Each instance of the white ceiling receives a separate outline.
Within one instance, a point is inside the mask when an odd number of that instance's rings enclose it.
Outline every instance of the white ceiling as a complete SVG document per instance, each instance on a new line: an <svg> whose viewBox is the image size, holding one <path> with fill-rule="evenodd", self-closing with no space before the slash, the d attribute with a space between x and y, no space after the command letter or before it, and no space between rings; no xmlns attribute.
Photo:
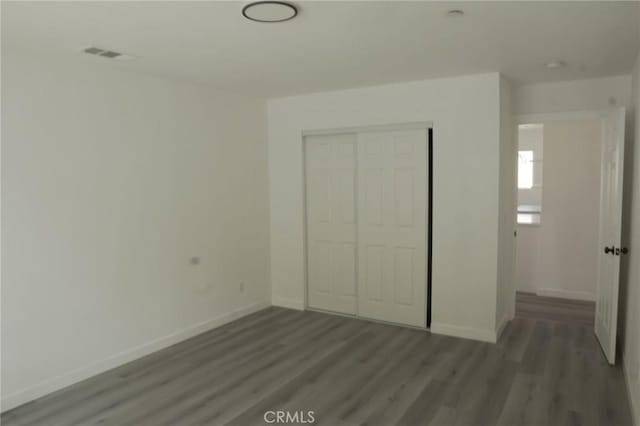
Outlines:
<svg viewBox="0 0 640 426"><path fill-rule="evenodd" d="M2 3L2 47L44 51L72 60L103 61L105 67L120 67L183 78L235 92L271 96L364 86L399 81L497 71L521 83L576 79L629 73L640 46L639 2L402 2L398 1L342 2L298 2L300 13L294 21L272 24L251 22L240 16L244 2L151 2L44 2ZM79 53L81 48L95 46L138 56L130 62L111 61ZM555 70L546 69L543 64L551 59L562 59L568 67ZM461 8L466 14L459 18L447 18L446 10Z"/></svg>

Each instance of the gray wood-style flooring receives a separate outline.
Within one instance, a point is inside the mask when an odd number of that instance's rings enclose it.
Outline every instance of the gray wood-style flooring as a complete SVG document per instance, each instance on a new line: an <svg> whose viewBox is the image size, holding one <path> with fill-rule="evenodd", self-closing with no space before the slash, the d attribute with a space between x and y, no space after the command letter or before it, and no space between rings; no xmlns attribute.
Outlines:
<svg viewBox="0 0 640 426"><path fill-rule="evenodd" d="M518 316L508 325L497 345L437 335L422 331L314 312L302 312L273 307L259 312L2 414L2 425L188 425L203 424L264 425L263 415L268 410L313 411L316 423L324 425L632 425L622 369L608 366L595 340L591 325L577 321L558 321Z"/></svg>
<svg viewBox="0 0 640 426"><path fill-rule="evenodd" d="M547 319L565 322L578 322L593 326L595 313L595 303L590 301L583 301L540 296L530 293L518 292L516 295L516 315L523 318L542 319Z"/></svg>

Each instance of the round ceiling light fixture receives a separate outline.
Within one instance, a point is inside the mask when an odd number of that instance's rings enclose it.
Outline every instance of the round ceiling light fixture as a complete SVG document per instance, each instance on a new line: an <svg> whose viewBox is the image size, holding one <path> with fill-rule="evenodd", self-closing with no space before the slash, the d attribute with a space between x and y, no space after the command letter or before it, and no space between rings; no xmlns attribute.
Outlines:
<svg viewBox="0 0 640 426"><path fill-rule="evenodd" d="M270 23L287 21L293 19L298 13L298 9L293 4L282 1L269 1L259 1L248 4L242 9L242 13L245 18L253 21Z"/></svg>
<svg viewBox="0 0 640 426"><path fill-rule="evenodd" d="M454 9L447 11L446 15L451 18L455 18L464 16L464 11L460 9Z"/></svg>

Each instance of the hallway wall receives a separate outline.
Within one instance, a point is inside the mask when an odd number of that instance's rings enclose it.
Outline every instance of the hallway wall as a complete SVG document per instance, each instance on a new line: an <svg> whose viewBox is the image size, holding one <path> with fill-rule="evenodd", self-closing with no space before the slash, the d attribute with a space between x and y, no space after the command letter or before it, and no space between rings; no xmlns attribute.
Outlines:
<svg viewBox="0 0 640 426"><path fill-rule="evenodd" d="M600 178L601 125L600 120L575 120L545 123L543 128L544 152L542 167L542 212L540 225L519 225L516 276L518 289L543 295L582 300L594 300L597 270Z"/></svg>

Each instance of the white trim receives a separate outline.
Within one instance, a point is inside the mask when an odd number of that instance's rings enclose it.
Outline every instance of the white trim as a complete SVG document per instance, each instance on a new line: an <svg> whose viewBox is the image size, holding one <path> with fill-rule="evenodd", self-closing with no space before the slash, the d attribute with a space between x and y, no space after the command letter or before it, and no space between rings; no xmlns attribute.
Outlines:
<svg viewBox="0 0 640 426"><path fill-rule="evenodd" d="M390 124L374 125L349 127L325 129L320 129L302 130L302 136L335 135L353 133L373 132L382 131L429 129L433 127L433 123L429 121L423 122L391 123Z"/></svg>
<svg viewBox="0 0 640 426"><path fill-rule="evenodd" d="M407 328L426 332L430 331L428 328L407 324L391 322L368 317L364 317L352 314L347 314L339 312L320 309L319 308L307 307L305 310L322 313L330 315L334 315L357 320L382 324L398 327Z"/></svg>
<svg viewBox="0 0 640 426"><path fill-rule="evenodd" d="M541 223L516 223L517 228L518 227L529 228L539 228L541 225Z"/></svg>
<svg viewBox="0 0 640 426"><path fill-rule="evenodd" d="M266 308L270 304L265 302L257 302L188 327L184 329L129 349L98 361L44 381L32 386L2 397L1 408L3 412L61 389L150 354L210 330L221 326L234 320Z"/></svg>
<svg viewBox="0 0 640 426"><path fill-rule="evenodd" d="M301 139L302 145L302 199L303 201L302 206L303 234L302 232L303 242L303 266L304 280L302 310L305 310L309 308L309 292L308 288L309 278L308 276L309 272L308 261L308 219L307 221L308 210L307 206L308 202L307 186L308 182L307 175L307 146L306 137L303 135ZM357 140L355 144L357 147Z"/></svg>
<svg viewBox="0 0 640 426"><path fill-rule="evenodd" d="M273 296L272 303L273 306L283 307L286 308L298 310L305 310L305 304L304 300L285 298L277 296Z"/></svg>
<svg viewBox="0 0 640 426"><path fill-rule="evenodd" d="M497 342L504 331L504 330L508 324L511 319L510 317L510 313L506 313L498 325L496 329L495 335L496 337L496 342Z"/></svg>
<svg viewBox="0 0 640 426"><path fill-rule="evenodd" d="M538 296L542 296L576 300L591 301L595 301L595 294L588 292L582 291L570 290L547 288L539 288L535 291Z"/></svg>
<svg viewBox="0 0 640 426"><path fill-rule="evenodd" d="M602 119L608 111L606 108L601 110L594 110L572 111L547 113L525 114L516 116L516 122L518 125L525 124L540 123L560 121L580 120L597 119Z"/></svg>
<svg viewBox="0 0 640 426"><path fill-rule="evenodd" d="M496 343L496 331L492 330L480 329L432 322L431 324L430 331L435 334L439 334L475 340L483 341L492 343Z"/></svg>
<svg viewBox="0 0 640 426"><path fill-rule="evenodd" d="M624 356L623 355L622 362L623 369L627 390L627 394L629 402L631 408L632 420L633 425L640 426L640 395L635 392L636 388L633 384L632 380L631 373L627 367Z"/></svg>
<svg viewBox="0 0 640 426"><path fill-rule="evenodd" d="M515 297L511 299L511 302L509 307L509 311L507 313L509 322L515 318L516 304ZM514 292L518 290L514 288ZM515 288L515 283L513 283L513 284Z"/></svg>

